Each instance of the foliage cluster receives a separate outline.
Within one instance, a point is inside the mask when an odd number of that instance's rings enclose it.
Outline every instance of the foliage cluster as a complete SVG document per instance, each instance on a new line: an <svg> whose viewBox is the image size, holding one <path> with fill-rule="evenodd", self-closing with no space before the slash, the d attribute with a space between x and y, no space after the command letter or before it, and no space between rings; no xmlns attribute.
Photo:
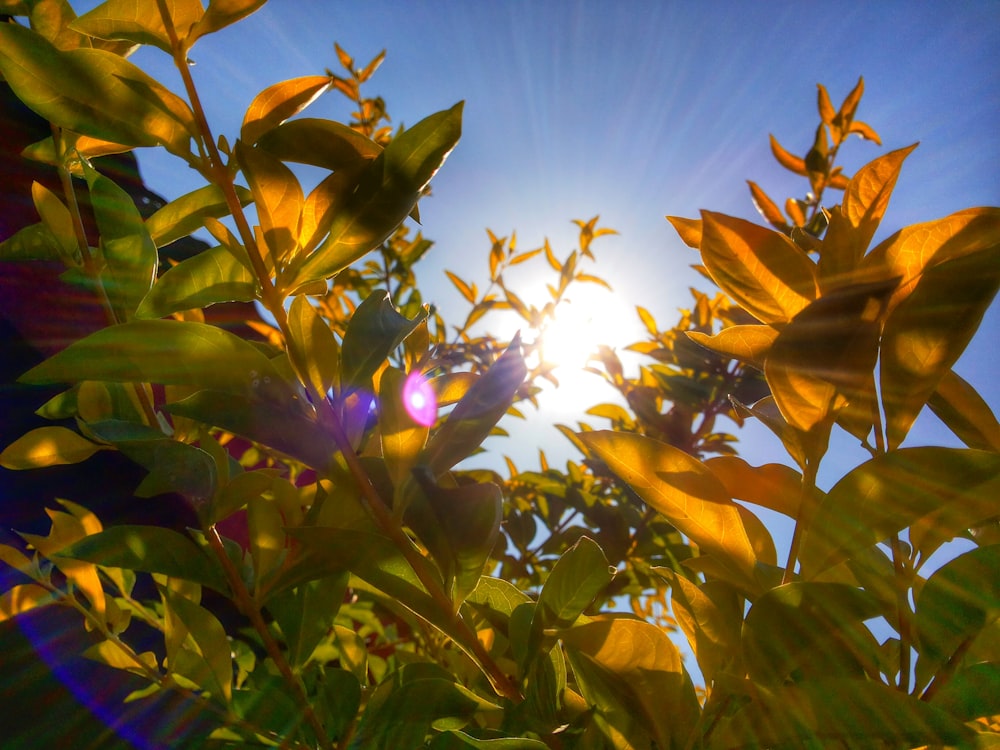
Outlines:
<svg viewBox="0 0 1000 750"><path fill-rule="evenodd" d="M579 247L561 260L548 244L526 252L491 234L486 289L448 273L471 310L451 328L422 298L414 271L433 245L402 226L460 136L462 104L393 131L383 102L360 92L384 56L362 67L337 46L342 71L276 83L253 97L237 138L213 135L187 60L194 43L254 12L256 0L110 0L79 18L60 0L3 0L0 10L28 21L0 25L0 72L21 100L52 123L53 135L25 152L61 171L63 195L37 185L32 196L41 220L0 244L3 260L60 260L67 280L99 299L109 323L24 374L24 382L70 386L38 412L58 423L28 432L0 454L9 470L84 462L97 451L120 451L149 471L135 497L180 493L198 513L200 529L102 523L89 509L62 498L47 536L23 534L24 546L0 545L0 559L25 578L0 597L0 619L43 607L72 607L95 639L86 656L144 680L133 701L173 691L215 724L201 742L212 747L491 748L988 747L1000 744L1000 598L996 498L1000 489L1000 424L973 388L952 371L1000 284L1000 209L980 207L902 229L870 248L909 147L883 154L848 178L835 161L850 133L878 142L874 129L856 119L861 82L837 110L819 86L819 128L804 158L771 141L776 160L809 181L809 194L779 207L755 182L749 188L767 226L704 210L700 219L670 219L721 294L694 293L694 305L666 332L640 307L650 337L630 347L649 360L630 378L613 350L601 348L596 368L625 401L591 408L611 429L562 428L584 456L561 469L491 471L463 468L504 415L537 398L539 378L554 379L540 340L499 341L483 331L485 317L506 310L542 332L572 284L604 282L581 268L605 228L581 220ZM138 147L162 147L205 177L206 185L144 218L119 187L92 167L92 157ZM747 465L715 422L756 418L779 436L790 464ZM824 493L815 480L834 428L848 431L872 453ZM177 96L125 59L135 45L150 45L173 57L186 91ZM244 337L205 322L203 308L231 301L257 302L268 314ZM509 267L544 262L553 274L546 305L528 305L503 278ZM967 447L902 447L909 428L928 405ZM156 250L203 227L219 244L164 269ZM358 105L347 124L299 115L332 88ZM788 516L795 529L788 558L781 561L755 506ZM101 240L88 242L77 208L77 189L91 195ZM670 632L682 632L697 659L705 687L696 688ZM956 537L971 544L926 576L927 559ZM325 176L306 191L294 165L317 167ZM221 598L242 615L232 626L213 608ZM141 627L158 634L147 650L133 634Z"/></svg>

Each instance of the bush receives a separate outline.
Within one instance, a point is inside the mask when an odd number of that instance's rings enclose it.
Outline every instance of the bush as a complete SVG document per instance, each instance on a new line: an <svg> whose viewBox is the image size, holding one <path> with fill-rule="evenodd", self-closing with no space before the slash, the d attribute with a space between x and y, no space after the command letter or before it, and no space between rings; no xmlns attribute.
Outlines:
<svg viewBox="0 0 1000 750"><path fill-rule="evenodd" d="M529 330L545 330L571 284L602 282L579 266L605 228L580 220L579 248L561 260L549 246L518 253L512 241L491 236L487 289L449 274L471 310L452 330L422 299L414 271L432 245L402 226L460 136L462 103L393 133L382 100L361 94L383 55L361 68L337 46L342 72L278 82L253 99L237 138L215 137L204 117L186 60L193 43L253 12L263 2L112 1L54 26L44 4L13 3L32 23L0 25L0 71L21 101L52 123L52 135L25 153L58 169L63 193L38 186L31 192L40 220L0 243L2 260L62 262L65 280L99 301L108 324L27 371L23 382L71 386L39 409L57 423L28 431L0 454L8 470L83 463L98 452L117 451L147 470L134 497L181 496L198 528L116 522L65 498L49 515L52 530L0 548L0 558L23 577L0 598L0 619L60 606L76 613L92 640L84 656L139 682L128 702L179 696L202 721L182 739L187 746L508 748L983 747L997 744L1000 589L996 499L1000 485L1000 425L974 389L950 370L972 337L1000 282L1000 209L978 208L903 229L869 249L909 148L888 152L848 178L835 161L851 132L878 143L876 131L856 118L861 81L836 110L821 85L815 145L801 158L771 143L777 161L809 181L808 197L778 206L753 182L751 194L768 227L705 210L699 220L670 218L719 295L694 294L694 305L666 332L640 307L650 338L629 348L650 358L632 378L607 347L595 362L628 407L601 403L589 411L612 429L562 428L584 456L564 469L497 472L464 468L504 415L537 398L539 379L554 377L536 342L498 341L482 330L499 310L520 316ZM146 216L91 160L140 146L162 147L202 175L207 185ZM781 439L791 463L752 467L735 455L733 436L715 430L721 416L759 419ZM851 433L872 455L824 493L815 480L834 427ZM545 261L552 271L551 302L540 309L524 303L502 276L514 264ZM178 97L124 59L133 44L150 44L173 56L187 91ZM928 405L967 447L901 447L913 420ZM350 124L298 117L315 98L333 88L358 104ZM256 303L267 313L235 331L206 322L206 308L231 302ZM161 264L157 251L203 227L218 243L181 262ZM753 505L783 514L796 524L789 554L783 562ZM704 686L697 689L671 636L679 629L697 658ZM928 574L927 559L957 537L972 544ZM99 238L88 238L78 207L79 190L89 193ZM326 175L306 192L292 165L316 166Z"/></svg>

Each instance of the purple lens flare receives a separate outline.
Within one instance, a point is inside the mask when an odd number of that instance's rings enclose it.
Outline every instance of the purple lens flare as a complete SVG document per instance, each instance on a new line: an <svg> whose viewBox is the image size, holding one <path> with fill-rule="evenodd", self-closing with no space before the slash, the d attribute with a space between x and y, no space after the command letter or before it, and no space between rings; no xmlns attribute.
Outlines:
<svg viewBox="0 0 1000 750"><path fill-rule="evenodd" d="M431 427L436 420L437 412L437 403L436 396L428 381L421 373L414 371L409 374L404 382L403 393L403 403L408 414L413 421L424 427Z"/></svg>

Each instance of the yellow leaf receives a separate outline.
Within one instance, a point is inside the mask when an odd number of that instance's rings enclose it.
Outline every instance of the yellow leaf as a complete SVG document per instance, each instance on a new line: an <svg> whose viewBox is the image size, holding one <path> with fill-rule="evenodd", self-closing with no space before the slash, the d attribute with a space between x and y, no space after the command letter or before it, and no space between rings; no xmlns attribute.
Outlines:
<svg viewBox="0 0 1000 750"><path fill-rule="evenodd" d="M69 429L58 426L47 426L32 430L21 437L0 453L0 466L14 470L27 469L79 463L105 447L90 441Z"/></svg>
<svg viewBox="0 0 1000 750"><path fill-rule="evenodd" d="M858 82L845 99L840 108L838 115L843 122L849 123L853 120L856 110L864 91L864 84L863 77L860 77Z"/></svg>
<svg viewBox="0 0 1000 750"><path fill-rule="evenodd" d="M703 462L723 484L731 497L761 506L795 519L799 517L802 489L802 475L790 467L779 464L769 464L753 467L737 456L717 456Z"/></svg>
<svg viewBox="0 0 1000 750"><path fill-rule="evenodd" d="M298 350L300 360L305 363L306 370L305 374L313 391L324 396L339 379L340 349L326 320L320 316L305 295L299 295L293 301L288 312L288 322L292 340L289 344Z"/></svg>
<svg viewBox="0 0 1000 750"><path fill-rule="evenodd" d="M706 348L719 354L749 363L761 369L768 351L778 336L778 330L766 325L735 325L723 329L717 334L711 336L697 331L686 331L686 335L693 341Z"/></svg>
<svg viewBox="0 0 1000 750"><path fill-rule="evenodd" d="M513 266L525 262L534 257L543 251L543 248L537 248L537 249L525 252L511 257L509 265Z"/></svg>
<svg viewBox="0 0 1000 750"><path fill-rule="evenodd" d="M848 132L858 134L861 138L872 141L881 146L881 139L871 126L863 122L857 121L853 121Z"/></svg>
<svg viewBox="0 0 1000 750"><path fill-rule="evenodd" d="M823 122L828 125L832 124L836 115L835 111L826 88L821 84L817 84L818 90L818 108L820 116Z"/></svg>
<svg viewBox="0 0 1000 750"><path fill-rule="evenodd" d="M53 594L44 588L36 584L23 584L14 587L0 595L0 623L24 612L53 602L55 598Z"/></svg>
<svg viewBox="0 0 1000 750"><path fill-rule="evenodd" d="M299 245L301 221L304 198L302 188L292 171L279 160L265 151L238 142L235 151L254 198L259 222L267 247L277 263L293 254Z"/></svg>
<svg viewBox="0 0 1000 750"><path fill-rule="evenodd" d="M383 374L379 387L379 422L381 433L382 454L391 479L397 492L409 476L419 454L426 443L429 432L428 426L420 424L410 416L408 406L405 402L405 384L408 376L398 368L388 367Z"/></svg>
<svg viewBox="0 0 1000 750"><path fill-rule="evenodd" d="M475 304L476 298L470 286L455 274L445 269L445 273L466 300L471 304Z"/></svg>
<svg viewBox="0 0 1000 750"><path fill-rule="evenodd" d="M817 296L815 266L805 253L783 234L735 217L703 211L702 259L709 272L718 285L748 312L763 323L782 323L788 321L807 306Z"/></svg>
<svg viewBox="0 0 1000 750"><path fill-rule="evenodd" d="M763 218L775 227L780 230L786 229L788 226L779 208L761 188L755 182L747 180L748 184L751 190L752 198L756 208Z"/></svg>
<svg viewBox="0 0 1000 750"><path fill-rule="evenodd" d="M241 128L241 139L246 144L253 145L267 132L293 116L301 112L332 86L332 79L328 76L307 76L288 80L275 84L265 89L256 96L247 110Z"/></svg>
<svg viewBox="0 0 1000 750"><path fill-rule="evenodd" d="M285 522L275 501L258 496L251 497L247 504L247 520L250 549L254 567L255 581L255 595L260 598L262 589L261 582L279 565L281 554L285 546L286 536L283 530Z"/></svg>
<svg viewBox="0 0 1000 750"><path fill-rule="evenodd" d="M666 517L684 534L693 540L705 553L718 556L725 564L753 585L753 574L756 558L738 509L723 485L703 464L677 448L639 435L604 431L578 433L579 439L600 458L648 504Z"/></svg>
<svg viewBox="0 0 1000 750"><path fill-rule="evenodd" d="M683 242L693 249L699 249L702 241L702 221L699 219L690 219L672 216L666 216L666 218L672 225L677 232Z"/></svg>
<svg viewBox="0 0 1000 750"><path fill-rule="evenodd" d="M806 166L803 159L792 154L784 149L778 142L773 135L770 135L770 142L772 153L780 164L787 169L802 176L807 176L807 171Z"/></svg>

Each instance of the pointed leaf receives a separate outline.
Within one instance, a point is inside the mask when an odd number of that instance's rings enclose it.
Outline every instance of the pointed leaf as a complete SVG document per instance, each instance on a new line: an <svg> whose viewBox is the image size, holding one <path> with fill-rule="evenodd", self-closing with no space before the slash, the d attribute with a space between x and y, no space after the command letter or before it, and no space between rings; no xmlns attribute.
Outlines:
<svg viewBox="0 0 1000 750"><path fill-rule="evenodd" d="M0 29L0 70L16 95L37 113L61 127L96 138L134 146L164 145L171 153L183 156L190 153L189 144L192 133L196 132L193 115L185 103L124 58L102 50L81 48L62 52L35 32L16 24L1 24Z"/></svg>
<svg viewBox="0 0 1000 750"><path fill-rule="evenodd" d="M285 122L260 136L257 145L283 161L308 164L332 171L346 170L359 173L362 167L376 158L383 150L381 146L346 125L325 119L303 118Z"/></svg>
<svg viewBox="0 0 1000 750"><path fill-rule="evenodd" d="M639 435L601 431L578 433L580 438L590 451L600 458L648 504L665 516L683 533L696 542L705 554L716 555L745 583L752 582L756 559L738 510L723 486L710 471L694 458L674 447Z"/></svg>
<svg viewBox="0 0 1000 750"><path fill-rule="evenodd" d="M802 490L802 476L792 468L781 464L771 463L755 467L750 466L746 461L736 456L716 456L703 462L723 484L731 497L756 504L795 519L799 518Z"/></svg>
<svg viewBox="0 0 1000 750"><path fill-rule="evenodd" d="M1000 286L1000 232L993 248L946 260L926 269L913 290L890 314L885 324L882 343L881 388L885 411L888 448L892 450L902 442L921 409L970 342Z"/></svg>
<svg viewBox="0 0 1000 750"><path fill-rule="evenodd" d="M247 110L241 129L240 137L243 142L251 145L255 144L263 135L303 110L331 87L332 79L328 76L308 76L284 81L270 86L257 95Z"/></svg>
<svg viewBox="0 0 1000 750"><path fill-rule="evenodd" d="M194 641L199 655L207 668L206 681L198 683L200 688L226 701L231 700L233 674L230 642L223 627L214 615L193 601L170 589L161 586L166 605L180 620L188 632L188 637ZM184 670L186 678L192 676L190 670ZM178 667L171 659L171 671Z"/></svg>
<svg viewBox="0 0 1000 750"><path fill-rule="evenodd" d="M538 612L544 614L544 627L569 627L609 584L614 576L614 568L610 567L607 559L599 545L588 537L583 536L557 560L544 584L538 600Z"/></svg>
<svg viewBox="0 0 1000 750"><path fill-rule="evenodd" d="M734 217L703 211L702 259L715 282L748 312L763 323L780 323L788 321L816 297L815 267L806 254L783 234Z"/></svg>
<svg viewBox="0 0 1000 750"><path fill-rule="evenodd" d="M793 155L782 147L778 142L773 135L770 135L770 142L772 153L780 164L787 169L802 176L806 176L807 172L804 160L801 158Z"/></svg>
<svg viewBox="0 0 1000 750"><path fill-rule="evenodd" d="M248 146L241 141L236 144L235 152L254 198L259 223L271 255L275 261L287 259L298 247L304 196L301 186L293 172L279 160L266 151Z"/></svg>
<svg viewBox="0 0 1000 750"><path fill-rule="evenodd" d="M4 449L0 455L0 465L7 469L16 470L80 463L105 447L91 441L64 427L58 426L46 426L29 431Z"/></svg>
<svg viewBox="0 0 1000 750"><path fill-rule="evenodd" d="M696 343L716 353L762 368L768 352L778 336L778 330L766 325L733 325L725 328L715 335L710 335L696 331L685 331L686 336Z"/></svg>
<svg viewBox="0 0 1000 750"><path fill-rule="evenodd" d="M136 311L136 318L161 318L180 311L199 309L220 303L233 301L252 302L257 296L256 292L257 286L255 275L224 246L215 246L189 258L172 267L157 280Z"/></svg>
<svg viewBox="0 0 1000 750"><path fill-rule="evenodd" d="M315 280L328 278L360 258L387 238L413 209L424 188L456 144L460 136L462 102L450 109L430 116L396 137L365 171L357 189L333 222L329 236L319 249L297 268L286 286L292 290Z"/></svg>
<svg viewBox="0 0 1000 750"><path fill-rule="evenodd" d="M826 424L826 429L815 429L809 432L804 432L791 425L785 420L772 396L765 397L751 406L744 405L730 395L731 401L739 413L757 418L780 439L787 452L803 471L809 465L816 465L827 451L832 423Z"/></svg>
<svg viewBox="0 0 1000 750"><path fill-rule="evenodd" d="M874 458L851 471L832 488L820 505L803 539L800 554L803 577L811 578L949 505L985 503L996 496L1000 472L1000 455L983 451L935 447L922 447L897 450Z"/></svg>
<svg viewBox="0 0 1000 750"><path fill-rule="evenodd" d="M756 208L763 218L775 228L783 231L789 227L781 211L778 207L762 189L755 182L747 180L748 184L750 188L753 201Z"/></svg>
<svg viewBox="0 0 1000 750"><path fill-rule="evenodd" d="M361 387L370 387L370 378L392 351L425 320L429 312L426 308L412 320L401 315L392 303L386 291L379 290L371 293L357 308L348 323L343 340L340 379L342 388Z"/></svg>
<svg viewBox="0 0 1000 750"><path fill-rule="evenodd" d="M952 370L946 373L938 384L928 403L932 411L970 448L1000 452L1000 424L988 405L973 387Z"/></svg>
<svg viewBox="0 0 1000 750"><path fill-rule="evenodd" d="M160 14L156 0L108 0L70 23L69 27L84 34L102 39L127 41L143 45L152 45L172 55L171 44ZM185 39L192 26L202 18L203 10L200 0L167 0L166 6L177 35L181 40Z"/></svg>
<svg viewBox="0 0 1000 750"><path fill-rule="evenodd" d="M259 349L222 329L201 323L166 320L130 322L106 328L76 342L23 375L21 382L43 384L89 380L120 382L148 382L177 385L188 385L246 394L259 390L261 382L278 382L281 377L270 361Z"/></svg>
<svg viewBox="0 0 1000 750"><path fill-rule="evenodd" d="M385 370L381 376L379 392L379 424L381 436L382 453L389 475L398 491L409 476L419 454L426 443L429 429L425 424L418 423L411 417L404 393L408 376L400 370L390 367Z"/></svg>
<svg viewBox="0 0 1000 750"><path fill-rule="evenodd" d="M206 217L219 218L229 215L229 208L220 188L215 185L207 185L167 203L146 220L146 228L157 247L163 247L202 228ZM241 205L245 206L252 201L252 193L241 186L234 186Z"/></svg>
<svg viewBox="0 0 1000 750"><path fill-rule="evenodd" d="M0 623L24 612L58 601L55 594L36 584L20 584L0 594Z"/></svg>
<svg viewBox="0 0 1000 750"><path fill-rule="evenodd" d="M298 349L300 361L306 362L309 384L316 393L326 395L337 381L340 367L340 349L328 324L319 314L305 296L299 296L294 299L288 311L288 322L292 340L290 344Z"/></svg>
<svg viewBox="0 0 1000 750"><path fill-rule="evenodd" d="M228 586L222 571L216 562L207 556L194 542L177 532L164 528L149 526L122 525L110 527L98 533L87 536L56 553L60 557L86 561L104 567L123 568L136 571L159 574L203 584L223 593L228 593Z"/></svg>
<svg viewBox="0 0 1000 750"><path fill-rule="evenodd" d="M48 226L43 223L35 223L22 228L0 243L0 260L17 262L27 260L56 261L64 259L64 249L60 241Z"/></svg>
<svg viewBox="0 0 1000 750"><path fill-rule="evenodd" d="M188 38L186 46L190 47L200 37L220 30L253 13L265 4L266 0L211 0L201 20L196 24Z"/></svg>

